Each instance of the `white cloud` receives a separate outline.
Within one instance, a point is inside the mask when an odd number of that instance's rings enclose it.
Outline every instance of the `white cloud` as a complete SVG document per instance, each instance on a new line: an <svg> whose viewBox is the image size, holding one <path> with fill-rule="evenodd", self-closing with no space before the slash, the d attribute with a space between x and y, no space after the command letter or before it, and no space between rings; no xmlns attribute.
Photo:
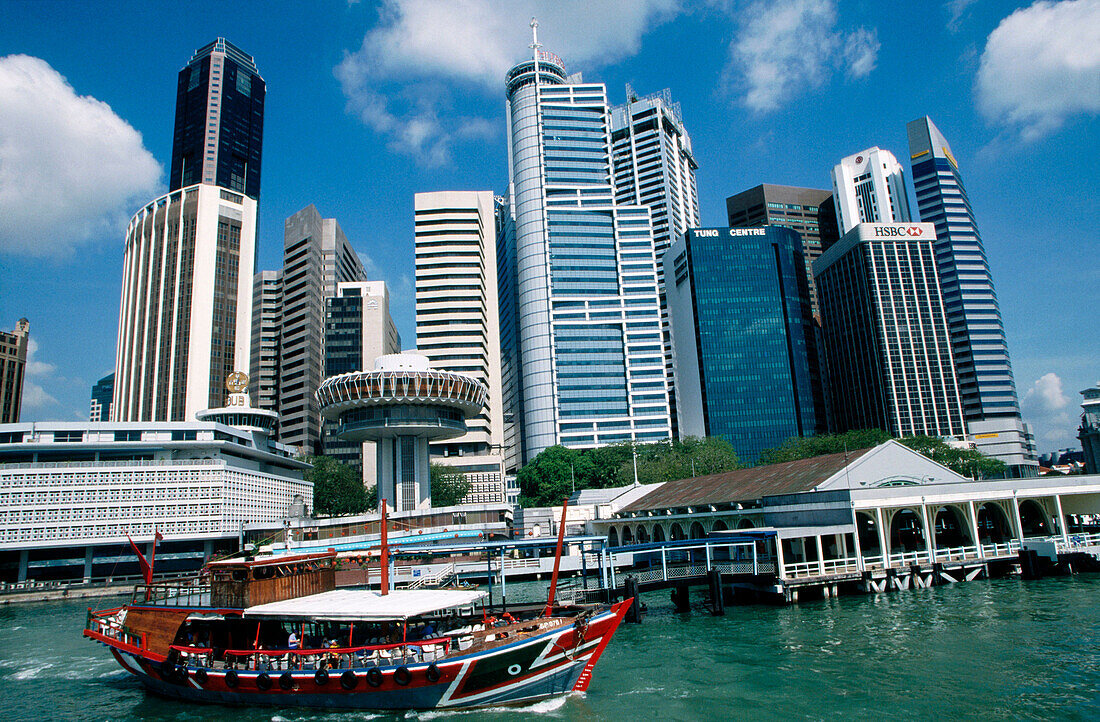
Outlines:
<svg viewBox="0 0 1100 722"><path fill-rule="evenodd" d="M502 94L506 71L531 51L528 18L538 16L540 42L576 67L590 68L637 53L644 32L680 9L678 0L637 0L625 4L587 0L563 0L550 4L519 0L508 3L506 11L494 0L385 0L379 25L365 34L360 50L347 54L334 71L348 100L348 109L374 131L388 137L390 149L410 154L427 167L449 163L451 146L457 141L490 137L498 125L481 117L453 116L448 113L459 93L471 91L490 96Z"/></svg>
<svg viewBox="0 0 1100 722"><path fill-rule="evenodd" d="M1100 0L1071 0L1063 2L1037 2L1008 16L990 34L981 57L976 86L978 108L987 118L1018 131L1024 140L1034 140L1058 129L1071 115L1100 113Z"/></svg>
<svg viewBox="0 0 1100 722"><path fill-rule="evenodd" d="M1049 372L1035 381L1032 387L1025 394L1024 403L1033 409L1042 413L1056 412L1065 408L1070 402L1070 398L1064 394L1062 381L1056 373Z"/></svg>
<svg viewBox="0 0 1100 722"><path fill-rule="evenodd" d="M1075 434L1077 408L1072 405L1072 400L1064 393L1063 382L1056 373L1048 372L1035 381L1024 395L1021 406L1025 419L1033 425L1041 448L1061 448L1078 446Z"/></svg>
<svg viewBox="0 0 1100 722"><path fill-rule="evenodd" d="M765 112L775 110L805 89L820 87L838 69L853 78L864 77L874 69L880 45L876 31L861 27L849 32L838 31L836 6L833 0L791 0L787 2L755 2L741 13L740 29L730 45L730 63L726 70L727 82L738 87L744 104L755 111Z"/></svg>
<svg viewBox="0 0 1100 722"><path fill-rule="evenodd" d="M42 384L48 381L56 371L56 365L37 360L38 344L32 336L28 341L22 400L22 408L26 410L38 410L59 404L58 400L44 389Z"/></svg>
<svg viewBox="0 0 1100 722"><path fill-rule="evenodd" d="M141 135L113 112L107 104L88 96L78 96L70 84L44 60L24 55L0 56L0 251L35 256L62 256L97 234L121 232L135 200L141 202L157 190L162 168L143 146Z"/></svg>
<svg viewBox="0 0 1100 722"><path fill-rule="evenodd" d="M948 0L946 6L948 13L948 20L947 27L952 32L956 32L960 29L963 17L966 15L971 6L975 4L977 0Z"/></svg>

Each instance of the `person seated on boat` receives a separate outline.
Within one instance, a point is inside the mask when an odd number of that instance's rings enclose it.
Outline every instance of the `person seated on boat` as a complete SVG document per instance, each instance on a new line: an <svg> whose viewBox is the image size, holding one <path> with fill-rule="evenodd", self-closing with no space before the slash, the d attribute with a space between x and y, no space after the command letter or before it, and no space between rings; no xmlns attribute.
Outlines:
<svg viewBox="0 0 1100 722"><path fill-rule="evenodd" d="M326 662L330 668L339 668L341 665L341 656L335 652L329 652L326 658ZM340 648L339 642L334 638L327 646L329 648L334 650Z"/></svg>
<svg viewBox="0 0 1100 722"><path fill-rule="evenodd" d="M288 649L294 650L298 649L299 643L299 639L296 633L292 630L288 635L287 646Z"/></svg>

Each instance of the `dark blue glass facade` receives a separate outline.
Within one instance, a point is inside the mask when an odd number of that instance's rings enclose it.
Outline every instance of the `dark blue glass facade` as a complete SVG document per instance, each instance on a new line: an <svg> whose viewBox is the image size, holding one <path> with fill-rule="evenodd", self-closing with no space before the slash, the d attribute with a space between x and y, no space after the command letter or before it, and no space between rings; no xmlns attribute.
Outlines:
<svg viewBox="0 0 1100 722"><path fill-rule="evenodd" d="M726 437L744 463L755 463L760 453L796 436L809 436L826 431L825 408L801 238L797 232L783 227L768 226L752 229L698 229L686 233L686 271L691 281L704 420L706 435Z"/></svg>
<svg viewBox="0 0 1100 722"><path fill-rule="evenodd" d="M203 168L213 164L212 182L218 186L244 194L255 199L259 199L264 108L266 86L249 55L221 38L197 51L189 63L179 72L170 182L170 191L205 181Z"/></svg>

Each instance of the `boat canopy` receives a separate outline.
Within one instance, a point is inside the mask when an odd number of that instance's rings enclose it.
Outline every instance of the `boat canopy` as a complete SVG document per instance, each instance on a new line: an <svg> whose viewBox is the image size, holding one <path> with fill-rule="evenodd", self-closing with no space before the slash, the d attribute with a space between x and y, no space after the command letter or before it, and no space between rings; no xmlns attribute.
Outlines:
<svg viewBox="0 0 1100 722"><path fill-rule="evenodd" d="M369 620L373 621L402 620L446 609L468 606L487 596L487 592L475 590L450 590L418 589L395 590L384 596L377 592L365 589L339 589L321 593L248 607L243 612L244 618L266 618L347 621Z"/></svg>

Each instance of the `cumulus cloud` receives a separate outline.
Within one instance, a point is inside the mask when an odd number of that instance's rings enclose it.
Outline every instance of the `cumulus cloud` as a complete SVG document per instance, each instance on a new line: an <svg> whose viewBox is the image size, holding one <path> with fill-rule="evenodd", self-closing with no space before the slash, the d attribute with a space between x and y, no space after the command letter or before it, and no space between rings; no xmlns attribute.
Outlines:
<svg viewBox="0 0 1100 722"><path fill-rule="evenodd" d="M498 124L481 117L456 116L450 112L459 93L474 92L490 97L502 93L505 72L518 60L529 54L530 32L526 18L539 17L539 42L571 63L587 69L631 55L638 50L644 31L679 11L679 0L637 0L625 4L584 0L565 0L547 5L530 0L512 0L504 13L499 3L492 0L385 0L379 25L366 33L358 51L347 54L334 71L348 100L348 110L374 131L387 137L390 148L411 155L426 167L448 164L455 142L490 137Z"/></svg>
<svg viewBox="0 0 1100 722"><path fill-rule="evenodd" d="M1037 2L1008 16L991 33L981 56L976 85L978 108L988 119L1018 131L1023 140L1035 140L1057 129L1073 115L1100 113L1100 0L1068 0L1063 2Z"/></svg>
<svg viewBox="0 0 1100 722"><path fill-rule="evenodd" d="M1037 379L1024 395L1021 405L1024 418L1035 426L1037 438L1041 441L1044 448L1063 448L1077 445L1075 434L1077 409L1064 391L1062 379L1055 373L1049 372Z"/></svg>
<svg viewBox="0 0 1100 722"><path fill-rule="evenodd" d="M47 383L57 370L55 365L41 361L37 358L38 350L38 344L32 336L28 340L22 399L22 409L27 410L39 410L59 404L58 400L44 389L42 383Z"/></svg>
<svg viewBox="0 0 1100 722"><path fill-rule="evenodd" d="M836 6L834 0L793 0L781 3L755 2L742 12L739 30L730 45L730 63L726 70L727 82L738 88L742 102L752 110L763 112L774 110L806 89L820 87L838 70L853 78L865 77L875 68L880 44L875 30L861 27L847 32L838 30Z"/></svg>
<svg viewBox="0 0 1100 722"><path fill-rule="evenodd" d="M162 168L143 146L141 135L113 112L107 104L87 96L78 96L67 80L43 60L25 55L0 56L0 251L35 256L62 256L98 234L119 232L123 227L135 201L141 202L157 191Z"/></svg>

